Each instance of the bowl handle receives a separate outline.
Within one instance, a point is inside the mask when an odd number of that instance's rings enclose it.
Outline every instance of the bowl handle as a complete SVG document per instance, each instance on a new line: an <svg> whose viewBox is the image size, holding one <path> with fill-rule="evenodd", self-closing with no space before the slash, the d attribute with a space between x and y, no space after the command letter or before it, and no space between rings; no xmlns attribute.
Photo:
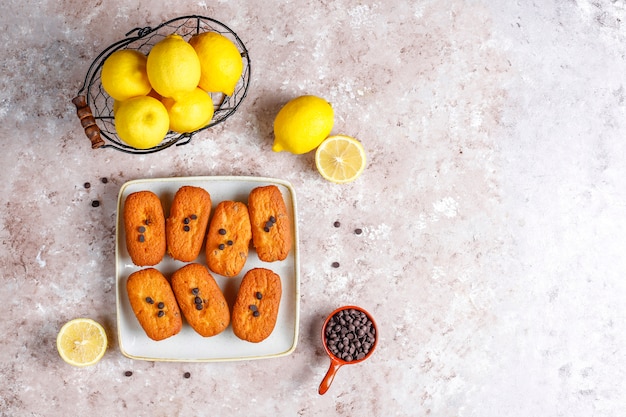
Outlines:
<svg viewBox="0 0 626 417"><path fill-rule="evenodd" d="M100 134L100 130L96 123L95 119L90 108L87 103L85 96L79 95L72 100L72 103L77 107L77 115L85 132L86 136L90 139L92 149L96 149L101 147L105 144Z"/></svg>
<svg viewBox="0 0 626 417"><path fill-rule="evenodd" d="M319 394L322 395L326 393L333 381L336 373L343 364L331 358L330 366L326 374L319 387Z"/></svg>

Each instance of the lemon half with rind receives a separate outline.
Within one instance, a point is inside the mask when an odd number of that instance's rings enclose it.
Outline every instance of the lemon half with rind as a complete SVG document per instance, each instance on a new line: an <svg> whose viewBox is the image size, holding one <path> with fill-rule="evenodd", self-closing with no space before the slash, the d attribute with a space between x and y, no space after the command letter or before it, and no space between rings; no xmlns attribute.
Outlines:
<svg viewBox="0 0 626 417"><path fill-rule="evenodd" d="M316 150L315 159L316 166L320 174L327 180L336 183L346 183L356 180L361 174L365 168L367 159L365 151L362 145L359 141L352 137L344 135L335 135L329 137L322 142Z"/></svg>
<svg viewBox="0 0 626 417"><path fill-rule="evenodd" d="M103 356L107 348L108 342L106 333L102 325L92 319L86 318L77 318L65 323L60 330L57 336L57 349L62 359L69 364L78 367L84 367L96 364Z"/></svg>

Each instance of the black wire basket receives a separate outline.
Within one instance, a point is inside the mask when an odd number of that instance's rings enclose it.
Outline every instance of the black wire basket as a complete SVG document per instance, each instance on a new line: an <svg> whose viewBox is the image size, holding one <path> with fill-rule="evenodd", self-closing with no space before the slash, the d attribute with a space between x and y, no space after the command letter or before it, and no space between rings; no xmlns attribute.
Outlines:
<svg viewBox="0 0 626 417"><path fill-rule="evenodd" d="M77 109L77 114L86 135L90 140L92 149L111 148L124 152L135 154L144 154L157 152L174 145L179 146L189 143L194 134L223 122L236 111L246 96L250 80L250 60L247 49L236 33L219 21L203 16L192 15L174 18L155 27L136 28L128 32L125 38L114 43L99 54L90 66L83 85L76 96L72 101ZM196 34L209 31L217 32L230 39L240 51L243 62L243 71L233 94L229 96L219 93L211 93L214 105L214 117L208 125L194 132L184 133L169 132L160 144L148 149L136 149L124 143L118 136L115 129L113 113L114 100L103 89L100 77L103 63L113 52L122 49L133 49L148 54L153 45L172 33L176 33L187 40Z"/></svg>

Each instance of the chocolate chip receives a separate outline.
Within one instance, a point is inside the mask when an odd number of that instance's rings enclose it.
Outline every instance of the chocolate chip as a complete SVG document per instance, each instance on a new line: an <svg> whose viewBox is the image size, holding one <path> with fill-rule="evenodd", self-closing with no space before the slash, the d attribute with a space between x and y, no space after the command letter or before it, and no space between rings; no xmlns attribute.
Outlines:
<svg viewBox="0 0 626 417"><path fill-rule="evenodd" d="M222 228L218 230L218 233L221 235L225 235L227 233L225 229Z"/></svg>
<svg viewBox="0 0 626 417"><path fill-rule="evenodd" d="M330 265L332 265L332 267L337 268L340 266L339 262L334 262Z"/></svg>
<svg viewBox="0 0 626 417"><path fill-rule="evenodd" d="M228 246L232 246L234 242L232 240L228 240L227 243Z"/></svg>
<svg viewBox="0 0 626 417"><path fill-rule="evenodd" d="M127 377L129 377L133 375L133 372L131 371L127 371L123 374Z"/></svg>
<svg viewBox="0 0 626 417"><path fill-rule="evenodd" d="M270 216L269 219L270 222L272 223L276 223L276 218L274 216Z"/></svg>
<svg viewBox="0 0 626 417"><path fill-rule="evenodd" d="M91 186L92 185L88 182L86 182L82 185L84 185L84 188L89 189Z"/></svg>
<svg viewBox="0 0 626 417"><path fill-rule="evenodd" d="M163 310L159 310L158 314L156 315L159 317L163 317L165 313L164 312Z"/></svg>
<svg viewBox="0 0 626 417"><path fill-rule="evenodd" d="M225 245L223 244L219 244L221 245L218 245L219 250L223 250L225 249Z"/></svg>
<svg viewBox="0 0 626 417"><path fill-rule="evenodd" d="M194 303L197 304L202 304L202 299L200 297L196 296L194 299Z"/></svg>
<svg viewBox="0 0 626 417"><path fill-rule="evenodd" d="M358 228L356 229L355 229L354 233L358 235L362 234L362 229Z"/></svg>
<svg viewBox="0 0 626 417"><path fill-rule="evenodd" d="M195 214L191 214L190 217L192 220L196 220L197 219L197 215Z"/></svg>
<svg viewBox="0 0 626 417"><path fill-rule="evenodd" d="M266 232L269 232L270 230L270 228L266 226L266 228L265 226L263 230Z"/></svg>
<svg viewBox="0 0 626 417"><path fill-rule="evenodd" d="M159 302L157 305L157 306L159 309L163 309L164 308L164 304L163 302Z"/></svg>
<svg viewBox="0 0 626 417"><path fill-rule="evenodd" d="M196 311L197 310L202 310L203 308L203 304L201 303L197 303L199 304L195 304Z"/></svg>
<svg viewBox="0 0 626 417"><path fill-rule="evenodd" d="M250 304L249 309L253 311L257 311L257 306L255 305L251 305Z"/></svg>
<svg viewBox="0 0 626 417"><path fill-rule="evenodd" d="M185 218L183 221L184 224L188 224L190 223L190 219L189 218Z"/></svg>
<svg viewBox="0 0 626 417"><path fill-rule="evenodd" d="M256 292L256 294L255 294L257 299L260 299L258 300L262 299L262 293L260 292Z"/></svg>
<svg viewBox="0 0 626 417"><path fill-rule="evenodd" d="M145 242L145 236L142 234L140 234L138 238L138 241L142 243Z"/></svg>
<svg viewBox="0 0 626 417"><path fill-rule="evenodd" d="M266 222L265 227L265 228L269 228L268 229L272 227L274 224L273 222L270 221Z"/></svg>
<svg viewBox="0 0 626 417"><path fill-rule="evenodd" d="M91 203L92 207L98 207L100 206L100 202L97 200L93 200Z"/></svg>
<svg viewBox="0 0 626 417"><path fill-rule="evenodd" d="M183 227L183 229L185 232L189 232L190 230L190 226L186 225Z"/></svg>
<svg viewBox="0 0 626 417"><path fill-rule="evenodd" d="M361 311L354 309L342 310L329 319L324 332L326 345L331 353L337 357L347 362L363 359L370 351L375 341L375 330L373 324L366 314Z"/></svg>
<svg viewBox="0 0 626 417"><path fill-rule="evenodd" d="M144 222L144 223L146 226L151 224L151 220L150 219L146 219Z"/></svg>
<svg viewBox="0 0 626 417"><path fill-rule="evenodd" d="M193 288L192 290L192 294L197 295L199 292L199 288Z"/></svg>
<svg viewBox="0 0 626 417"><path fill-rule="evenodd" d="M150 304L154 304L154 300L150 297L146 297L145 300L145 301Z"/></svg>
<svg viewBox="0 0 626 417"><path fill-rule="evenodd" d="M104 184L108 183L108 179L106 177L102 177L104 178L101 178L101 182Z"/></svg>
<svg viewBox="0 0 626 417"><path fill-rule="evenodd" d="M339 228L341 224L340 223L339 221L336 221L333 223L334 227Z"/></svg>
<svg viewBox="0 0 626 417"><path fill-rule="evenodd" d="M146 230L147 229L143 226L139 226L138 228L138 232L140 233L144 233Z"/></svg>
<svg viewBox="0 0 626 417"><path fill-rule="evenodd" d="M254 317L258 317L260 316L260 312L257 310L258 311L254 311L253 314Z"/></svg>
<svg viewBox="0 0 626 417"><path fill-rule="evenodd" d="M185 379L189 379L191 375L189 372L185 372L183 375L183 376Z"/></svg>

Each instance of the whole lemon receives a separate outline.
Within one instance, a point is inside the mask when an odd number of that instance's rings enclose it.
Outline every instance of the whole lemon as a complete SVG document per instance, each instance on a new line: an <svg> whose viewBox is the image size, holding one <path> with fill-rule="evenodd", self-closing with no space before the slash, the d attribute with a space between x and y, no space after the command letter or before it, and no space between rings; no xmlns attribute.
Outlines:
<svg viewBox="0 0 626 417"><path fill-rule="evenodd" d="M123 49L113 52L104 62L101 72L101 82L104 89L113 99L122 101L132 97L148 94L152 88L149 81L146 68L147 59L145 55L138 51Z"/></svg>
<svg viewBox="0 0 626 417"><path fill-rule="evenodd" d="M200 60L201 66L201 75L199 86L206 91L213 92L221 92L228 96L232 95L237 84L243 72L243 61L240 53L238 49L232 41L226 37L216 32L203 32L192 37L189 42L196 52Z"/></svg>
<svg viewBox="0 0 626 417"><path fill-rule="evenodd" d="M169 119L167 111L163 103L153 97L147 96L138 96L126 100L119 103L115 113L115 127L118 135L123 142L137 149L146 149L151 148L159 144L165 137L169 129Z"/></svg>
<svg viewBox="0 0 626 417"><path fill-rule="evenodd" d="M169 116L169 129L179 133L186 133L195 131L207 125L212 119L214 112L213 102L209 94L200 88L197 88L191 92L185 95L176 100L171 98L163 98L162 101L166 108Z"/></svg>
<svg viewBox="0 0 626 417"><path fill-rule="evenodd" d="M280 109L274 121L274 133L275 137L272 150L276 152L287 151L296 154L306 153L316 148L330 133L334 124L334 112L330 104L322 98L311 95L304 95L291 100Z"/></svg>
<svg viewBox="0 0 626 417"><path fill-rule="evenodd" d="M200 80L200 61L193 47L178 34L171 34L154 45L148 54L146 67L149 80L152 86L157 93L164 97L175 97L183 95L192 91L197 87Z"/></svg>

